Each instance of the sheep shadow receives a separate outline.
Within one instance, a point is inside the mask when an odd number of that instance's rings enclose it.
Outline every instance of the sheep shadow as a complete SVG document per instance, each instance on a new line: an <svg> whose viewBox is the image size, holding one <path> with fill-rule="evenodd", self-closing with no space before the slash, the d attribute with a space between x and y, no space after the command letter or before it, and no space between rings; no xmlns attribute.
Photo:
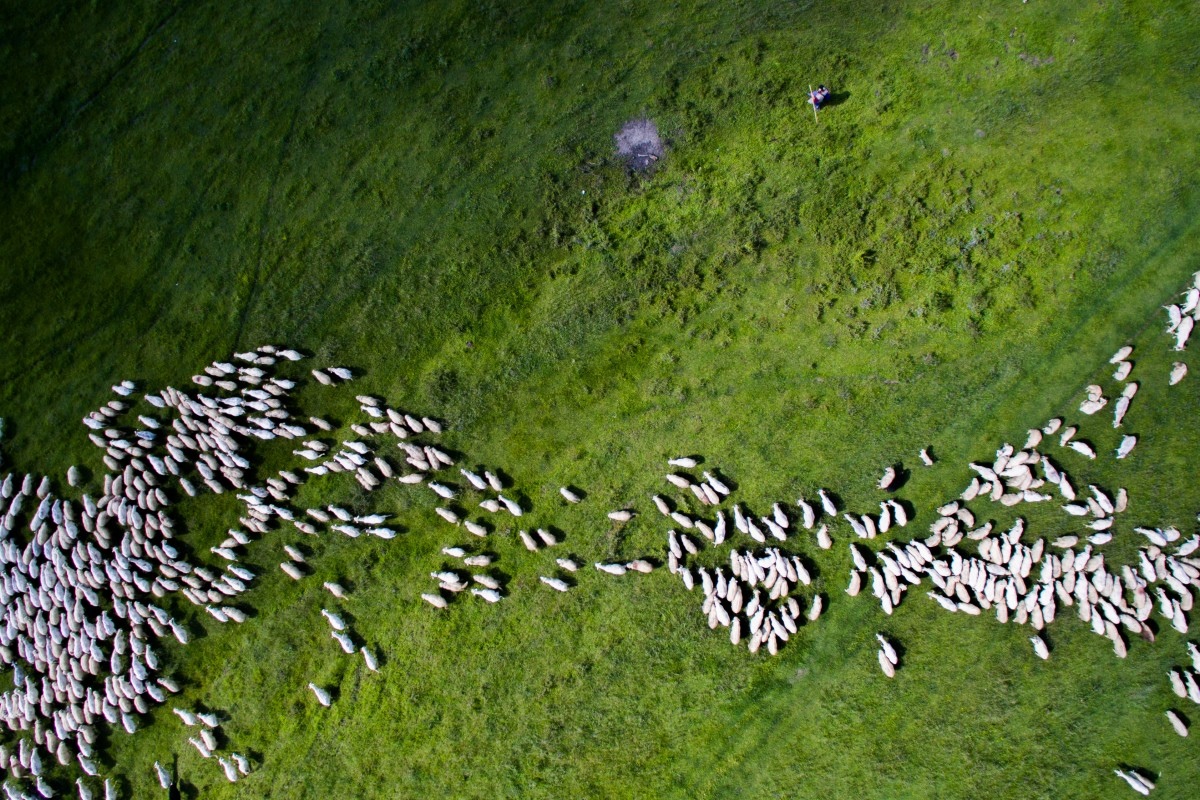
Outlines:
<svg viewBox="0 0 1200 800"><path fill-rule="evenodd" d="M908 483L912 476L912 472L901 463L898 462L890 466L895 470L895 477L890 485L885 491L890 494L894 494L900 490Z"/></svg>

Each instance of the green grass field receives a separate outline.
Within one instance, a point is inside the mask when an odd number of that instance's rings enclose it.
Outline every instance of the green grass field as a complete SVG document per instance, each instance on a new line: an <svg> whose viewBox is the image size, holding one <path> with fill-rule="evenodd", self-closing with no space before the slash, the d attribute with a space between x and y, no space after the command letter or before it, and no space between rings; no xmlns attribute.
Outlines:
<svg viewBox="0 0 1200 800"><path fill-rule="evenodd" d="M901 538L923 537L939 505L970 481L966 465L1061 414L1106 452L1093 463L1063 457L1077 485L1127 486L1131 504L1107 553L1116 563L1136 556L1135 524L1196 529L1200 360L1171 352L1161 308L1200 268L1200 14L1192 2L616 3L200 4L9 3L0 23L0 400L5 468L62 476L72 463L103 469L78 420L121 379L181 387L208 362L269 341L311 351L313 366L344 362L363 376L345 389L304 388L305 410L351 421L359 392L447 420L446 443L471 463L503 468L532 507L528 525L556 525L583 561L664 555L665 524L650 504L671 456L697 452L738 483L738 498L759 510L827 486L860 512L876 506L882 468L899 460L914 473L899 493L920 512ZM1177 705L1164 672L1185 659L1182 637L1164 625L1155 645L1136 641L1122 662L1070 612L1050 627L1051 660L1034 659L1023 627L944 613L917 590L888 618L871 597L846 598L848 527L827 554L795 541L816 563L829 611L773 657L733 648L667 570L616 579L586 571L564 596L537 585L552 558L528 555L503 525L490 543L511 583L500 605L459 602L441 614L419 602L453 537L425 492L391 484L368 498L344 477L306 484L299 499L395 511L406 533L391 542L276 534L253 546L248 563L264 576L246 598L257 616L237 627L186 611L204 636L165 655L186 688L180 703L223 710L228 739L262 766L235 786L186 744L186 731L164 706L136 736L112 735L106 767L134 798L159 796L150 764L176 762L187 796L263 798L1087 798L1135 796L1111 772L1129 764L1160 775L1154 798L1196 797L1200 750L1171 731L1162 712ZM1088 383L1113 387L1107 357L1130 342L1141 390L1124 427L1142 439L1130 460L1112 460L1119 433L1076 410ZM384 661L376 676L328 640L321 581L337 578L354 591L340 606ZM613 133L639 115L655 119L670 148L653 174L631 175L613 155ZM237 521L236 502L207 495L179 506L188 539L201 553ZM1052 508L976 506L1003 527L1025 515L1033 538L1066 534L1070 520ZM296 584L279 573L280 545L306 539L316 576ZM889 682L875 663L876 630L903 644L903 669ZM837 99L815 122L806 89L824 82ZM304 687L310 679L337 688L337 702L322 710ZM588 492L584 504L566 507L556 490L569 483ZM260 454L273 470L295 461L282 444ZM603 515L625 504L644 512L623 527ZM1170 390L1165 375L1178 358L1194 372ZM915 454L928 445L940 462L926 471Z"/></svg>

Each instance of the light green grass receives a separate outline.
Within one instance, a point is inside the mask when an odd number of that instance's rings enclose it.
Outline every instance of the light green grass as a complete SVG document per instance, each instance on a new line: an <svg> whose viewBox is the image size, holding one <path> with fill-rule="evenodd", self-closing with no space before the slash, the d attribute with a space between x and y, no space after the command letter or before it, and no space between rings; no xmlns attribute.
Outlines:
<svg viewBox="0 0 1200 800"><path fill-rule="evenodd" d="M504 468L533 504L530 521L567 531L564 547L589 560L661 553L663 530L649 504L669 455L697 451L722 468L755 509L827 486L864 512L880 499L873 482L897 459L916 472L901 494L920 510L915 531L969 480L963 466L1056 414L1071 414L1116 347L1134 342L1141 391L1125 426L1142 438L1129 462L1062 460L1077 478L1131 491L1130 519L1111 552L1130 557L1132 522L1195 527L1196 373L1170 393L1160 305L1200 266L1197 182L1199 23L1191 3L1036 3L556 4L543 7L476 3L108 7L79 4L2 15L0 62L8 91L0 107L0 413L11 422L6 462L59 475L78 460L100 467L78 421L121 378L178 386L210 359L273 340L364 373L347 391L303 390L305 409L349 420L359 390L449 420L448 444L474 462ZM439 615L416 600L449 537L424 495L393 486L356 504L397 510L407 533L391 543L308 538L317 575L296 586L278 573L279 535L253 548L248 561L266 576L248 598L258 617L237 629L196 620L209 634L167 654L190 702L224 710L233 746L262 755L263 769L233 787L191 750L175 717L164 709L135 737L113 736L111 765L135 797L153 796L151 762L179 756L179 774L199 797L1126 797L1110 770L1125 762L1162 772L1156 797L1190 797L1200 775L1194 741L1176 738L1161 713L1174 703L1163 672L1184 657L1173 631L1121 660L1066 613L1050 630L1052 661L1035 662L1022 628L944 614L916 592L888 619L867 598L845 599L845 543L815 558L831 609L773 660L732 648L667 572L619 580L588 573L567 596L538 589L550 557L528 557L509 531L493 538L512 593L495 608L462 603ZM383 675L369 675L326 637L320 581L335 576L355 589L344 610L384 659ZM612 133L635 114L652 116L671 144L656 174L631 178L611 159ZM198 551L220 539L237 507L205 497L180 507ZM904 644L904 668L888 683L874 662L876 629ZM810 82L850 95L815 121L803 98ZM1061 514L1023 508L1035 536L1064 532ZM347 496L350 480L305 486L302 502ZM651 512L618 530L602 513L627 502ZM334 708L319 709L302 687L310 680L338 687ZM586 504L568 509L555 493L566 482L588 491ZM1105 449L1120 438L1097 418L1083 430ZM929 444L942 463L920 471L915 452ZM287 463L283 448L263 454L269 466Z"/></svg>

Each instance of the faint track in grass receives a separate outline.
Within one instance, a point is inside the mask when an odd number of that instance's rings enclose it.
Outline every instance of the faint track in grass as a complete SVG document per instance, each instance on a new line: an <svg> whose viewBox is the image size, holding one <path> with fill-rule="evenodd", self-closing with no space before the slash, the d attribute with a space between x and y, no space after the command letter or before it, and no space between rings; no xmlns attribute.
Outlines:
<svg viewBox="0 0 1200 800"><path fill-rule="evenodd" d="M319 35L312 48L312 56L307 75L299 91L288 126L280 142L278 156L267 188L259 221L256 252L247 295L238 314L238 322L230 347L231 351L240 348L249 315L259 296L263 282L264 260L268 228L283 167L290 151L298 120L306 98L317 80L322 46Z"/></svg>
<svg viewBox="0 0 1200 800"><path fill-rule="evenodd" d="M66 132L123 73L127 71L156 36L176 17L186 4L182 2L172 7L115 66L109 73L90 93L62 118L56 127L42 137L40 142L32 143L21 152L19 146L10 155L12 162L8 165L9 179L15 182L18 172L14 165L21 161L34 162Z"/></svg>

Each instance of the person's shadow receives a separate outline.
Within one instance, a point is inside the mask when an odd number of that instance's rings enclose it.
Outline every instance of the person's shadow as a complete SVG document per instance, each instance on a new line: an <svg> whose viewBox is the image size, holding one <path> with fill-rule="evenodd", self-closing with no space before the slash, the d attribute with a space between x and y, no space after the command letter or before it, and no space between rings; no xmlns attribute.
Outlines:
<svg viewBox="0 0 1200 800"><path fill-rule="evenodd" d="M832 92L829 96L821 105L821 110L839 106L848 100L851 96L849 92L842 91L840 92Z"/></svg>

